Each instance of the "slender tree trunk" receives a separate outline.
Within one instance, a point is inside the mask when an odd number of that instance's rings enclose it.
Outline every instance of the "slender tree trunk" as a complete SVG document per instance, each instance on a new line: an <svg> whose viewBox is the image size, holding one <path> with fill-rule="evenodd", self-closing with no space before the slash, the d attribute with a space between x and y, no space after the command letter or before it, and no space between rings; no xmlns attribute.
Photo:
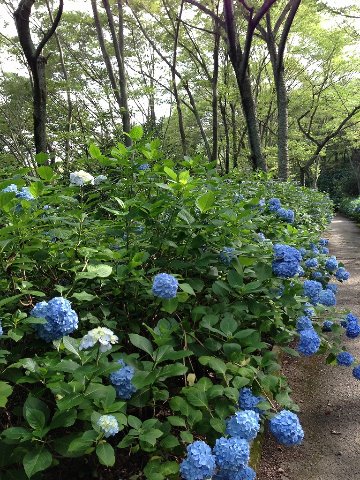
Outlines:
<svg viewBox="0 0 360 480"><path fill-rule="evenodd" d="M256 105L254 100L250 78L247 72L243 80L242 81L239 75L240 72L235 72L241 99L242 107L247 127L249 143L250 145L250 159L254 170L261 169L259 170L267 171L267 167L265 159L262 154L260 135L257 117Z"/></svg>
<svg viewBox="0 0 360 480"><path fill-rule="evenodd" d="M236 116L236 106L234 102L230 102L231 117L232 137L232 160L233 168L237 168L238 165L237 148L238 141L237 140Z"/></svg>
<svg viewBox="0 0 360 480"><path fill-rule="evenodd" d="M213 65L212 88L212 133L213 141L212 146L211 161L217 161L218 151L218 87L219 65L220 34L218 25L214 21L214 37L213 60Z"/></svg>
<svg viewBox="0 0 360 480"><path fill-rule="evenodd" d="M220 110L221 112L225 135L225 173L228 174L230 170L230 143L229 128L227 119L226 114L226 100L222 101L221 99L220 101Z"/></svg>
<svg viewBox="0 0 360 480"><path fill-rule="evenodd" d="M46 65L47 61L46 57L42 55L42 50L55 32L61 18L63 10L63 0L60 0L58 11L56 16L50 28L45 34L36 48L33 42L30 31L30 22L31 10L36 0L21 0L17 9L14 13L14 17L20 43L32 74L33 98L34 143L36 153L47 152L47 137L46 132L47 114L46 105L47 99L46 76Z"/></svg>
<svg viewBox="0 0 360 480"><path fill-rule="evenodd" d="M289 153L288 148L288 99L283 69L279 73L276 83L277 99L278 127L278 175L280 179L284 181L288 179Z"/></svg>
<svg viewBox="0 0 360 480"><path fill-rule="evenodd" d="M123 46L124 42L123 23L123 9L122 0L118 0L117 4L118 6L118 18L119 20L118 33L117 37L114 20L108 0L102 0L106 12L113 45L118 68L118 79L120 92L121 108L120 106L122 120L123 130L125 133L129 133L131 128L130 114L129 112L128 101L127 80L124 59L124 53ZM125 136L125 145L130 146L132 142L130 137Z"/></svg>

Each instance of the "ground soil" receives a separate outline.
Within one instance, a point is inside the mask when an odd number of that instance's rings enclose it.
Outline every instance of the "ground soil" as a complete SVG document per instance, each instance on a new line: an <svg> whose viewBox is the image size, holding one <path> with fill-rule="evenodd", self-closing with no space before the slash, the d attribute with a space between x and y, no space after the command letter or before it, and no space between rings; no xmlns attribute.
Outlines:
<svg viewBox="0 0 360 480"><path fill-rule="evenodd" d="M353 378L351 368L325 365L324 358L317 356L308 358L292 359L284 359L283 369L293 390L293 398L301 406L300 419L305 432L305 439L303 445L290 448L280 446L267 434L264 441L262 461L257 476L257 480L360 480L360 381ZM343 262L351 274L351 279L341 285L337 297L338 307L350 310L360 317L360 230L355 223L337 214L328 230L327 235L330 239L330 253ZM343 345L360 361L360 339L351 340L344 338Z"/></svg>

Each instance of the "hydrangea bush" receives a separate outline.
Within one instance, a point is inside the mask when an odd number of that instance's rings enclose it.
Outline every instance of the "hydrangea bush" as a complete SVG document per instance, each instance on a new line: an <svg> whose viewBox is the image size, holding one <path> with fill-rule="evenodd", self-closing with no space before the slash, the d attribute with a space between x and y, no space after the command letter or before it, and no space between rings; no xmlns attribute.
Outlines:
<svg viewBox="0 0 360 480"><path fill-rule="evenodd" d="M94 145L89 146L90 160L77 163L67 176L40 162L36 172L23 170L12 177L0 180L1 249L0 352L0 406L2 414L0 479L56 478L61 470L76 463L86 477L116 467L123 477L142 476L150 480L183 479L188 480L217 479L254 480L255 473L248 463L251 443L267 422L278 441L290 446L301 442L303 435L285 378L278 373L280 368L274 347L294 355L328 351L328 362L350 365L335 340L342 334L355 339L360 330L355 316L344 318L342 327L333 306L336 292L327 286L345 281L348 273L340 261L329 269L327 244L317 236L331 220L332 204L323 194L258 175L242 181L235 174L225 177L217 176L215 165L189 158L177 163L163 157L158 142L143 139L140 126L132 130L133 147L120 144L104 154ZM325 319L332 322L331 331L322 331ZM359 379L359 369L352 359L353 375ZM315 267L322 277L316 280L312 277Z"/></svg>

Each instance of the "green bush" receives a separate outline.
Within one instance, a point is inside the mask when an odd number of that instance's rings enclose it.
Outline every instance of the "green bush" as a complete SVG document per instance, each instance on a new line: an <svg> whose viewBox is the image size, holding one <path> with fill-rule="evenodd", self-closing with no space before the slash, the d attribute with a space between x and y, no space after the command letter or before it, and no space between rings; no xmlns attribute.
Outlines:
<svg viewBox="0 0 360 480"><path fill-rule="evenodd" d="M61 179L61 173L44 165L37 169L37 177L29 170L0 183L0 190L12 183L20 188L27 184L35 200L21 200L12 192L0 193L1 315L4 333L1 339L0 401L2 426L0 441L0 475L3 480L43 477L43 470L65 469L76 459L84 477L101 468L94 459L104 466L116 468L130 475L142 472L150 480L178 478L178 461L184 454L184 447L198 437L212 443L225 432L225 419L235 411L240 387L245 386L286 408L296 410L272 347L276 344L288 353L298 354L288 346L296 338L295 319L302 314L305 302L301 278L281 279L272 275L273 242L303 247L317 240L331 217L332 203L320 193L260 176L241 181L237 176L219 177L212 165L188 158L176 165L162 156L157 140L148 143L137 126L131 133L135 145L129 149L120 143L105 157L94 145L89 149L93 160L85 167L106 174L107 180L97 185L74 186ZM37 302L61 296L70 300L79 317L79 327L74 333L48 344L34 333L46 320L31 316L30 311ZM108 375L119 369L119 358L135 369L133 383L138 391L128 400L119 399ZM88 331L99 326L111 329L120 340L109 351L101 353L98 347L79 351L80 340ZM175 299L159 299L152 294L153 277L162 271L177 277L179 289ZM283 222L262 203L271 197L279 197L285 206L296 211L294 224ZM100 415L114 415L121 432L110 438L105 437L97 423ZM223 247L234 248L234 257L227 266L220 260ZM271 404L266 400L261 406L270 412ZM147 161L151 169L138 169ZM268 239L261 242L260 231Z"/></svg>

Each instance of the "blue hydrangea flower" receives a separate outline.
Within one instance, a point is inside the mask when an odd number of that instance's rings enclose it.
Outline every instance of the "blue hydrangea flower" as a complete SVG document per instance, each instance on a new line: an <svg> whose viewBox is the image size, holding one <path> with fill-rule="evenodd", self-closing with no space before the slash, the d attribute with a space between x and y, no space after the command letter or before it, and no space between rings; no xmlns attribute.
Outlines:
<svg viewBox="0 0 360 480"><path fill-rule="evenodd" d="M237 411L233 416L228 419L226 429L226 433L232 437L236 437L244 439L248 441L254 440L259 431L260 427L260 418L259 414L252 410Z"/></svg>
<svg viewBox="0 0 360 480"><path fill-rule="evenodd" d="M268 202L268 207L271 212L275 212L281 208L281 201L277 198L271 198Z"/></svg>
<svg viewBox="0 0 360 480"><path fill-rule="evenodd" d="M313 271L311 275L314 280L320 280L324 277L323 276L322 272L318 271Z"/></svg>
<svg viewBox="0 0 360 480"><path fill-rule="evenodd" d="M296 329L299 333L300 332L304 330L313 328L313 326L312 322L310 318L306 316L302 316L298 318L296 324Z"/></svg>
<svg viewBox="0 0 360 480"><path fill-rule="evenodd" d="M297 274L301 259L301 255L299 251L295 248L287 245L275 244L274 247L274 259L272 263L272 268L274 275L283 278L291 278Z"/></svg>
<svg viewBox="0 0 360 480"><path fill-rule="evenodd" d="M302 246L299 250L300 253L303 258L305 256L307 252L305 248L303 247Z"/></svg>
<svg viewBox="0 0 360 480"><path fill-rule="evenodd" d="M133 367L128 365L121 359L116 362L122 367L120 369L110 374L110 381L115 388L118 397L122 399L127 400L131 398L133 394L137 391L136 387L133 385L132 381L135 371Z"/></svg>
<svg viewBox="0 0 360 480"><path fill-rule="evenodd" d="M44 324L34 324L34 328L40 338L48 342L59 339L66 335L70 334L78 328L78 317L75 311L71 307L71 303L62 297L56 297L47 302L49 303L43 301L36 304L34 308L30 311L31 316L38 318L44 318L48 321Z"/></svg>
<svg viewBox="0 0 360 480"><path fill-rule="evenodd" d="M328 285L327 283L326 289L330 290L335 294L336 294L338 290L338 286L335 284L333 284L329 283Z"/></svg>
<svg viewBox="0 0 360 480"><path fill-rule="evenodd" d="M305 316L311 317L315 315L315 311L313 307L308 303L305 304L304 312Z"/></svg>
<svg viewBox="0 0 360 480"><path fill-rule="evenodd" d="M356 320L348 320L346 324L346 336L349 338L357 338L360 334L360 326Z"/></svg>
<svg viewBox="0 0 360 480"><path fill-rule="evenodd" d="M11 184L9 185L3 189L2 188L2 192L8 192L17 193L18 191L18 189L17 185L13 184Z"/></svg>
<svg viewBox="0 0 360 480"><path fill-rule="evenodd" d="M321 339L317 333L313 328L311 328L300 331L300 337L299 342L297 346L297 351L305 356L310 356L317 352L319 348L321 343Z"/></svg>
<svg viewBox="0 0 360 480"><path fill-rule="evenodd" d="M23 200L27 200L29 201L34 200L34 197L30 192L28 187L22 187L21 190L16 193L16 198L19 198Z"/></svg>
<svg viewBox="0 0 360 480"><path fill-rule="evenodd" d="M3 330L1 322L1 318L0 320L0 336L3 335Z"/></svg>
<svg viewBox="0 0 360 480"><path fill-rule="evenodd" d="M317 259L315 258L311 258L305 261L305 266L308 268L314 268L318 267L319 264Z"/></svg>
<svg viewBox="0 0 360 480"><path fill-rule="evenodd" d="M160 298L165 299L170 299L176 297L177 292L178 288L178 280L173 276L169 274L165 273L158 273L154 278L152 287L152 291L154 295Z"/></svg>
<svg viewBox="0 0 360 480"><path fill-rule="evenodd" d="M317 246L315 245L317 244L311 243L310 244L310 248L313 253L317 255L317 254L321 253L320 252Z"/></svg>
<svg viewBox="0 0 360 480"><path fill-rule="evenodd" d="M79 350L83 350L91 348L98 342L99 342L101 352L105 352L111 349L113 345L118 342L118 337L109 329L105 327L96 327L88 332L82 339L79 346Z"/></svg>
<svg viewBox="0 0 360 480"><path fill-rule="evenodd" d="M261 209L262 208L264 207L266 203L264 198L261 198L258 203L258 205Z"/></svg>
<svg viewBox="0 0 360 480"><path fill-rule="evenodd" d="M324 238L320 238L319 242L319 246L320 245L324 247L327 247L329 243L329 239Z"/></svg>
<svg viewBox="0 0 360 480"><path fill-rule="evenodd" d="M119 426L116 418L112 415L103 415L97 420L97 425L106 438L116 435L119 431Z"/></svg>
<svg viewBox="0 0 360 480"><path fill-rule="evenodd" d="M335 277L340 281L345 281L349 279L350 278L350 274L344 267L339 267L335 273Z"/></svg>
<svg viewBox="0 0 360 480"><path fill-rule="evenodd" d="M322 327L322 331L325 332L331 332L332 330L333 322L329 320L325 320L323 323Z"/></svg>
<svg viewBox="0 0 360 480"><path fill-rule="evenodd" d="M322 284L319 282L312 280L305 280L304 283L304 295L308 297L309 297L310 300L312 304L316 305L318 303L319 299L320 292L322 291Z"/></svg>
<svg viewBox="0 0 360 480"><path fill-rule="evenodd" d="M244 200L245 197L241 194L239 193L235 193L233 196L233 203L235 203L235 204L243 200Z"/></svg>
<svg viewBox="0 0 360 480"><path fill-rule="evenodd" d="M211 449L204 441L195 441L187 447L187 457L180 463L180 471L181 475L184 480L204 480L212 477L215 471L216 466L215 462L215 458L211 451Z"/></svg>
<svg viewBox="0 0 360 480"><path fill-rule="evenodd" d="M266 239L265 235L261 232L260 231L257 235L259 241L261 241L261 242L266 240Z"/></svg>
<svg viewBox="0 0 360 480"><path fill-rule="evenodd" d="M343 351L344 352L340 352L336 357L337 364L340 366L351 366L354 362L355 360L353 356L349 352Z"/></svg>
<svg viewBox="0 0 360 480"><path fill-rule="evenodd" d="M137 168L141 171L149 170L150 168L150 164L146 163L142 164Z"/></svg>
<svg viewBox="0 0 360 480"><path fill-rule="evenodd" d="M298 416L294 413L287 410L283 410L276 415L270 420L269 425L271 433L272 433L277 441L282 444L288 446L297 445L301 443L304 437L304 433L299 420Z"/></svg>
<svg viewBox="0 0 360 480"><path fill-rule="evenodd" d="M327 259L325 263L325 269L330 272L334 272L338 267L338 262L335 256L332 256Z"/></svg>
<svg viewBox="0 0 360 480"><path fill-rule="evenodd" d="M304 276L305 272L302 266L300 264L297 271L297 274L299 277Z"/></svg>
<svg viewBox="0 0 360 480"><path fill-rule="evenodd" d="M237 471L236 472L232 470L221 470L218 474L213 477L214 480L255 480L256 478L256 473L251 467L247 466L241 468Z"/></svg>
<svg viewBox="0 0 360 480"><path fill-rule="evenodd" d="M329 253L329 248L325 247L322 247L320 251L323 255L324 254L328 255Z"/></svg>
<svg viewBox="0 0 360 480"><path fill-rule="evenodd" d="M232 438L226 438L222 437L217 439L213 451L215 455L217 464L221 469L230 470L238 470L243 467L247 465L250 455L250 448L249 444L246 440L234 437Z"/></svg>
<svg viewBox="0 0 360 480"><path fill-rule="evenodd" d="M246 410L252 410L257 413L262 413L262 410L257 407L257 405L261 402L265 401L266 400L262 397L253 395L253 394L250 388L244 387L240 389L239 394L239 405L241 409Z"/></svg>
<svg viewBox="0 0 360 480"><path fill-rule="evenodd" d="M224 265L229 266L234 258L236 258L235 249L232 247L224 247L219 254L219 259Z"/></svg>
<svg viewBox="0 0 360 480"><path fill-rule="evenodd" d="M322 290L319 295L319 303L326 306L335 306L336 304L336 298L334 294L331 290L325 289L327 290Z"/></svg>
<svg viewBox="0 0 360 480"><path fill-rule="evenodd" d="M290 209L280 208L276 211L277 216L288 223L293 223L294 221L295 216L294 211Z"/></svg>
<svg viewBox="0 0 360 480"><path fill-rule="evenodd" d="M355 367L354 368L352 372L353 376L358 380L360 380L360 365L359 365Z"/></svg>

